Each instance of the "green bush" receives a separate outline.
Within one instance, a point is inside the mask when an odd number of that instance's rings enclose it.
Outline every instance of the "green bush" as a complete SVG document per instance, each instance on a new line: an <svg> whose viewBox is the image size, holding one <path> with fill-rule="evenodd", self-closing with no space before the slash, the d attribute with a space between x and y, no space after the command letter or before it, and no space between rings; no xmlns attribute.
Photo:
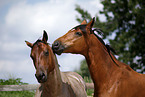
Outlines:
<svg viewBox="0 0 145 97"><path fill-rule="evenodd" d="M92 89L87 89L86 91L88 96L93 96L94 92L94 90Z"/></svg>
<svg viewBox="0 0 145 97"><path fill-rule="evenodd" d="M92 96L94 92L94 89L87 89L86 91L88 96ZM84 81L87 83L92 83L92 79L89 77L84 77Z"/></svg>
<svg viewBox="0 0 145 97"><path fill-rule="evenodd" d="M8 80L4 79L0 79L0 85L22 85L27 84L29 83L24 83L20 81L23 79L19 78L15 79L16 78L9 78Z"/></svg>
<svg viewBox="0 0 145 97"><path fill-rule="evenodd" d="M32 91L0 91L0 97L32 97L36 94L35 93L34 91L30 92Z"/></svg>
<svg viewBox="0 0 145 97"><path fill-rule="evenodd" d="M35 93L34 91L0 91L0 97L33 97ZM0 85L24 85L29 83L24 83L20 81L23 79L19 78L15 79L16 78L9 78L8 80L4 79L0 79Z"/></svg>

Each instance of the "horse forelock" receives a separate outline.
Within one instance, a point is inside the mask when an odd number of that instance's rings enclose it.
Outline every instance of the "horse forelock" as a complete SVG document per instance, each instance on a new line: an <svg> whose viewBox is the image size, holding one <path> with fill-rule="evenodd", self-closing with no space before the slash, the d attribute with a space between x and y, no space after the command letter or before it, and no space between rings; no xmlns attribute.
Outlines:
<svg viewBox="0 0 145 97"><path fill-rule="evenodd" d="M79 30L77 29L80 29L84 34L87 33L86 28L87 25L85 24L83 25L79 25L71 29Z"/></svg>
<svg viewBox="0 0 145 97"><path fill-rule="evenodd" d="M32 46L33 49L34 45L38 45L39 42L43 43L47 45L49 45L49 43L45 43L45 42L39 39L33 44L33 48Z"/></svg>

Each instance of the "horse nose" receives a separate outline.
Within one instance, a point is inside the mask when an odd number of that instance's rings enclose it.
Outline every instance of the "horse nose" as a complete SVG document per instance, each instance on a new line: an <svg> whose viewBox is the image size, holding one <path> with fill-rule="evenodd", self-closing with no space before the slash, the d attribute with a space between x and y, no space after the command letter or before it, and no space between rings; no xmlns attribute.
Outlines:
<svg viewBox="0 0 145 97"><path fill-rule="evenodd" d="M39 83L45 82L46 78L46 77L45 73L42 72L38 74L35 74L35 76L37 79Z"/></svg>
<svg viewBox="0 0 145 97"><path fill-rule="evenodd" d="M60 43L59 41L55 41L52 46L52 48L56 50L59 49Z"/></svg>
<svg viewBox="0 0 145 97"><path fill-rule="evenodd" d="M55 41L52 45L53 52L59 55L61 55L61 54L63 51L65 47L62 45L60 41Z"/></svg>

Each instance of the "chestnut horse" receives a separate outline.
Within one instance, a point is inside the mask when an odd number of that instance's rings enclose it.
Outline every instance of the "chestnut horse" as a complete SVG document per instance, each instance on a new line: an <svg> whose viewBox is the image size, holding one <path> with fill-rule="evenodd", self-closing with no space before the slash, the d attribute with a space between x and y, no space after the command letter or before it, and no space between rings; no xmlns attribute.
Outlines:
<svg viewBox="0 0 145 97"><path fill-rule="evenodd" d="M30 55L33 61L34 65L36 69L36 73L35 75L39 83L42 83L36 92L35 97L71 97L87 97L87 95L85 89L85 83L81 76L78 74L74 72L60 72L56 57L53 52L51 48L48 44L47 42L48 38L47 34L44 30L44 32L42 40L38 40L33 44L29 42L26 41L26 43L30 48L31 46L31 53Z"/></svg>
<svg viewBox="0 0 145 97"><path fill-rule="evenodd" d="M67 53L80 54L85 56L92 79L94 83L94 97L145 97L145 75L137 73L127 65L123 63L118 61L111 53L110 50L113 50L107 45L105 45L104 41L98 36L95 34L93 29L92 29L94 22L94 18L88 23L84 20L81 24L75 27L70 30L63 36L54 41L52 48L53 48L53 51L59 55L62 53Z"/></svg>

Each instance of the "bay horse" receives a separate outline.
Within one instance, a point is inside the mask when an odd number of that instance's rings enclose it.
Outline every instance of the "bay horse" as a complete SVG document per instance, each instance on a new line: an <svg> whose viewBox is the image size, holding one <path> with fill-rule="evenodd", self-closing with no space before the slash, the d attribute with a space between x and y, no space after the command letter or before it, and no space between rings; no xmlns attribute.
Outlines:
<svg viewBox="0 0 145 97"><path fill-rule="evenodd" d="M62 53L80 54L84 56L87 62L91 77L93 81L94 85L94 97L145 97L145 76L144 74L140 74L136 72L126 64L121 62L116 59L114 55L109 51L113 50L107 45L105 45L104 41L97 35L95 33L92 27L93 27L94 21L94 17L88 24L85 19L81 24L73 28L66 33L66 34L55 40L52 47L54 52L58 54L59 55Z"/></svg>
<svg viewBox="0 0 145 97"><path fill-rule="evenodd" d="M25 41L27 45L31 48L31 53L30 55L32 59L36 70L36 74L35 75L38 81L41 85L39 87L36 91L35 97L87 97L87 95L85 89L86 88L85 83L81 76L78 74L74 72L60 72L58 64L57 59L51 48L47 42L48 38L48 36L46 32L44 31L42 40L39 39L33 44L27 41Z"/></svg>

